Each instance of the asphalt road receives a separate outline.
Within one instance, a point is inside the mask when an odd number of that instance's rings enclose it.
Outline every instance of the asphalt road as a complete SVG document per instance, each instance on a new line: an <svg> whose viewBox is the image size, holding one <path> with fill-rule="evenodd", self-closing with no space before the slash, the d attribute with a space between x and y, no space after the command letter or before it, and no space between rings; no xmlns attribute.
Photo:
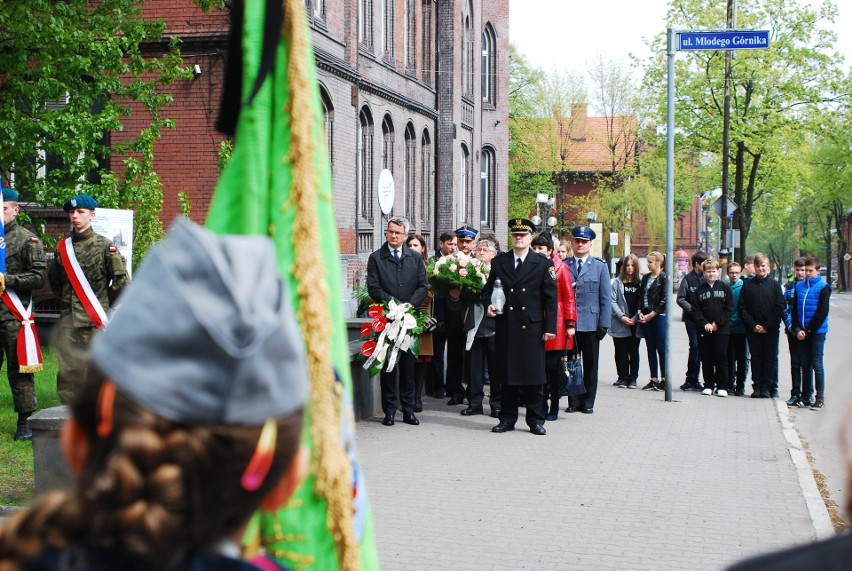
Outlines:
<svg viewBox="0 0 852 571"><path fill-rule="evenodd" d="M809 449L815 469L826 477L826 486L831 498L841 507L845 505L849 489L846 473L846 460L840 444L839 435L845 419L852 419L852 341L852 294L832 294L829 316L829 331L826 338L825 354L826 384L826 407L819 411L804 409L790 409L790 416L803 442ZM787 399L790 393L789 354L783 338L779 361L781 397ZM840 515L846 523L852 523L850 515L841 509ZM852 425L846 431L852 438Z"/></svg>

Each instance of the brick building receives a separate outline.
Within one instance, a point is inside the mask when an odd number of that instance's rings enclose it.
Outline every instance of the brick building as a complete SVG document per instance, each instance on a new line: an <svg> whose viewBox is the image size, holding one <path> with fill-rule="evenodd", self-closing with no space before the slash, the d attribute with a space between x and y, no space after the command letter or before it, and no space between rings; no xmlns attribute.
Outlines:
<svg viewBox="0 0 852 571"><path fill-rule="evenodd" d="M585 197L595 189L602 178L612 177L615 173L634 168L637 160L637 118L633 116L591 117L587 115L587 104L573 104L571 117L562 122L555 121L553 125L553 136L559 155L555 160L564 167L557 177L558 187L555 207L562 214L566 225L586 223L586 212L578 210L578 198ZM674 248L682 248L691 255L700 248L702 230L706 225L706 217L702 209L703 199L695 198L689 211L677 213ZM621 235L615 255L621 255L627 244L631 252L641 257L645 256L650 249L663 249L665 245L665 236L653 246L649 237L646 222L640 214L633 214L629 229L604 229L607 235L611 232L617 232Z"/></svg>
<svg viewBox="0 0 852 571"><path fill-rule="evenodd" d="M343 276L347 292L364 279L367 255L383 243L384 218L378 205L377 188L380 173L386 168L394 176L395 198L392 214L410 218L413 230L435 246L439 234L468 222L486 233L505 234L507 203L508 116L508 0L304 0L312 32L332 170ZM182 55L188 66L198 66L194 79L176 82L168 89L175 101L164 112L177 123L174 129L165 131L155 147L155 169L162 179L165 193L161 219L167 224L180 210L180 194L188 199L193 220L203 221L218 177L219 149L225 138L215 129L223 87L230 19L229 9L205 14L189 0L150 0L144 6L145 18L160 19L168 24L164 37L179 37ZM131 115L123 133L111 134L116 143L142 128ZM166 45L147 45L147 53L158 54ZM120 168L120 161L114 158L112 168Z"/></svg>

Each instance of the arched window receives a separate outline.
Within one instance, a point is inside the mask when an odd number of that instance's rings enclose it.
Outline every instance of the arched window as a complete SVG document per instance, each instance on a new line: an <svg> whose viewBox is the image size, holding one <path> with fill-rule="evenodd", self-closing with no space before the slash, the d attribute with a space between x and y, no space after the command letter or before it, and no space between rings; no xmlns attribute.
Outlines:
<svg viewBox="0 0 852 571"><path fill-rule="evenodd" d="M372 223L374 219L373 151L373 120L369 108L364 105L359 114L358 165L359 165L358 192L360 203L360 212L363 219L368 223Z"/></svg>
<svg viewBox="0 0 852 571"><path fill-rule="evenodd" d="M362 46L370 51L374 49L374 0L358 0L358 25L359 41Z"/></svg>
<svg viewBox="0 0 852 571"><path fill-rule="evenodd" d="M424 82L429 85L433 85L434 81L434 64L433 53L435 49L433 39L434 35L433 12L433 8L434 0L423 0L422 7L422 43L421 47L422 65L422 77Z"/></svg>
<svg viewBox="0 0 852 571"><path fill-rule="evenodd" d="M472 22L473 15L472 6L469 0L465 2L465 9L462 18L462 79L463 95L471 96L473 92L473 45Z"/></svg>
<svg viewBox="0 0 852 571"><path fill-rule="evenodd" d="M484 227L494 228L495 220L496 176L495 154L492 148L484 147L481 153L481 175L480 198L480 224Z"/></svg>
<svg viewBox="0 0 852 571"><path fill-rule="evenodd" d="M305 0L306 12L312 19L325 20L326 12L326 0Z"/></svg>
<svg viewBox="0 0 852 571"><path fill-rule="evenodd" d="M413 229L419 232L420 228L419 220L417 218L417 200L416 179L415 175L416 169L416 138L413 125L409 122L406 127L404 136L405 142L403 193L403 198L405 205L405 209L404 216L409 219Z"/></svg>
<svg viewBox="0 0 852 571"><path fill-rule="evenodd" d="M387 169L394 173L394 129L392 120L390 115L385 115L382 124L382 153L381 157L382 163L382 169Z"/></svg>
<svg viewBox="0 0 852 571"><path fill-rule="evenodd" d="M416 0L405 0L405 36L406 40L405 47L405 51L406 72L412 75L416 73L416 37L417 32L416 5Z"/></svg>
<svg viewBox="0 0 852 571"><path fill-rule="evenodd" d="M421 166L420 171L421 185L421 191L419 207L419 218L421 222L420 231L427 244L430 244L429 237L431 233L431 220L430 213L433 206L433 194L432 190L433 186L432 158L431 139L428 130L424 129L421 139Z"/></svg>
<svg viewBox="0 0 852 571"><path fill-rule="evenodd" d="M394 54L394 43L395 15L395 0L379 0L382 4L382 48L383 56L386 61L392 61Z"/></svg>
<svg viewBox="0 0 852 571"><path fill-rule="evenodd" d="M468 210L469 204L468 197L470 180L469 182L470 154L465 144L461 144L461 150L460 173L458 194L457 213L457 224L461 224L468 223Z"/></svg>
<svg viewBox="0 0 852 571"><path fill-rule="evenodd" d="M334 120L334 108L327 90L324 86L320 86L320 91L323 114L323 124L325 131L328 156L329 162L333 168L334 162L334 147L333 142Z"/></svg>
<svg viewBox="0 0 852 571"><path fill-rule="evenodd" d="M490 23L486 25L482 35L482 68L481 72L482 90L482 102L492 107L496 105L496 40L493 28Z"/></svg>

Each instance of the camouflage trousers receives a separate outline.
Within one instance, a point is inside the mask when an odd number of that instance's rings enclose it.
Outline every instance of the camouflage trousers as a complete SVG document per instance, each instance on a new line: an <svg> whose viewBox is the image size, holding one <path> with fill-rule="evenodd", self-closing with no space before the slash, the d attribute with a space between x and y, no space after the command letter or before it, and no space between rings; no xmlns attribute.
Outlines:
<svg viewBox="0 0 852 571"><path fill-rule="evenodd" d="M37 400L35 388L34 377L33 373L20 373L17 352L17 339L21 324L16 320L1 320L0 325L0 340L2 344L3 351L0 355L0 364L5 354L7 365L8 379L12 394L15 413L31 413L37 409Z"/></svg>
<svg viewBox="0 0 852 571"><path fill-rule="evenodd" d="M87 372L89 349L92 338L97 331L96 327L70 327L60 324L56 342L58 357L57 392L62 404L70 405L84 382Z"/></svg>

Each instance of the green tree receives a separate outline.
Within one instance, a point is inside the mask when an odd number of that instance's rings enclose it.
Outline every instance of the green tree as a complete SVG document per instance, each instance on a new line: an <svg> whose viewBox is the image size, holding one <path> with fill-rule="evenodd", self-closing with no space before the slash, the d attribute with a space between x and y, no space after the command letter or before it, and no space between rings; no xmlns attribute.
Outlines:
<svg viewBox="0 0 852 571"><path fill-rule="evenodd" d="M65 0L5 0L0 7L0 137L5 143L0 149L0 171L11 180L23 197L43 205L59 206L71 195L79 192L93 195L103 207L134 209L134 253L137 260L161 235L162 186L153 166L153 147L162 130L174 124L162 114L172 98L164 88L179 77L191 77L179 56L177 42L172 40L164 56L154 58L142 51L142 46L163 43L164 23L144 20L141 3L135 0ZM132 112L137 126L141 115L145 116L140 132L120 134Z"/></svg>
<svg viewBox="0 0 852 571"><path fill-rule="evenodd" d="M843 59L833 51L834 34L820 27L822 22L834 20L837 8L828 0L815 8L800 1L780 0L757 0L740 4L737 18L738 28L770 29L771 49L739 52L732 64L731 119L731 164L733 169L731 197L739 206L733 217L733 226L741 231L741 258L747 250L747 241L753 222L780 178L777 173L797 170L787 164L802 159L786 151L801 145L805 133L814 129L826 106L838 98L841 76L839 64ZM676 63L677 94L675 104L678 148L717 155L721 152L725 53L721 51L680 54ZM706 0L673 0L668 15L668 26L677 29L717 29L724 26L726 3ZM645 88L657 94L659 118L665 115L666 58L665 36L658 36L654 43L658 56L646 66Z"/></svg>

